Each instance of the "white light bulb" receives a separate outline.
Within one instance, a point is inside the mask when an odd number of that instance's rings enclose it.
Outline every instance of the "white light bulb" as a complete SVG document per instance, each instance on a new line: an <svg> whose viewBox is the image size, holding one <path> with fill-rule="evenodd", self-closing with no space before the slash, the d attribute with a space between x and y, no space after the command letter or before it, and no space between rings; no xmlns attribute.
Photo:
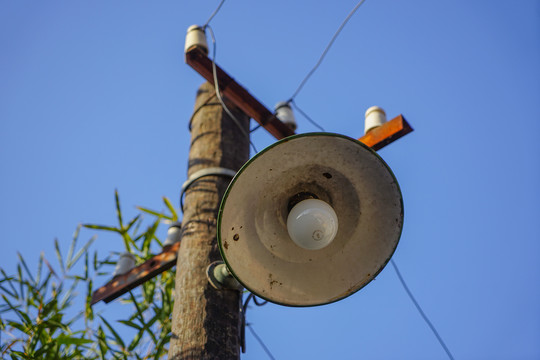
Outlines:
<svg viewBox="0 0 540 360"><path fill-rule="evenodd" d="M332 207L325 202L317 199L308 199L300 202L293 207L289 214L287 221L287 226L288 232L292 240L299 246L306 249L313 250L324 248L332 242L338 230L338 221L337 216Z"/></svg>

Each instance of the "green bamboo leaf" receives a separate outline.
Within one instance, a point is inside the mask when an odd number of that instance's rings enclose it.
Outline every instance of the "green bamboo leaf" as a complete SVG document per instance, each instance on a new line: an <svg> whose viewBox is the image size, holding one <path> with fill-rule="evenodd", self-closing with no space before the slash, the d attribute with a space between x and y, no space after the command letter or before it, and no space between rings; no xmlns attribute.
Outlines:
<svg viewBox="0 0 540 360"><path fill-rule="evenodd" d="M135 226L132 231L133 236L135 236L139 231L139 229L143 221L143 216L140 216L138 221L135 224Z"/></svg>
<svg viewBox="0 0 540 360"><path fill-rule="evenodd" d="M134 243L135 243L139 240L145 237L146 233L142 233L140 234L134 238Z"/></svg>
<svg viewBox="0 0 540 360"><path fill-rule="evenodd" d="M147 230L145 234L143 243L141 247L142 253L143 251L143 256L145 257L149 256L151 241L155 236L155 234L160 223L160 218L158 218Z"/></svg>
<svg viewBox="0 0 540 360"><path fill-rule="evenodd" d="M11 297L16 299L18 298L16 293L11 291L4 287L5 286L0 285L0 290L1 290L5 293L6 293L11 296Z"/></svg>
<svg viewBox="0 0 540 360"><path fill-rule="evenodd" d="M161 337L161 338L160 342L159 342L154 351L155 353L154 360L158 360L161 359L162 356L166 354L164 347L164 346L170 342L171 335L169 334L165 335L167 336Z"/></svg>
<svg viewBox="0 0 540 360"><path fill-rule="evenodd" d="M71 302L73 293L75 290L79 282L79 280L74 280L76 281L73 281L69 289L65 293L60 303L60 309L63 309L68 306Z"/></svg>
<svg viewBox="0 0 540 360"><path fill-rule="evenodd" d="M144 299L148 304L152 304L154 299L154 295L155 287L156 285L154 281L148 281L144 283L143 282L143 287Z"/></svg>
<svg viewBox="0 0 540 360"><path fill-rule="evenodd" d="M42 271L43 263L44 253L45 252L41 251L38 263L37 272L35 280L35 286L38 287L41 280Z"/></svg>
<svg viewBox="0 0 540 360"><path fill-rule="evenodd" d="M130 230L131 228L137 221L141 216L140 214L138 215L131 220L128 224L125 229L126 232Z"/></svg>
<svg viewBox="0 0 540 360"><path fill-rule="evenodd" d="M106 340L106 336L101 326L99 326L98 329L97 334L98 342L100 353L99 355L102 360L105 360L105 356L109 349L109 347Z"/></svg>
<svg viewBox="0 0 540 360"><path fill-rule="evenodd" d="M23 266L27 274L30 279L33 279L33 276L30 271L24 259L20 253L18 251L17 254L19 258L20 262Z"/></svg>
<svg viewBox="0 0 540 360"><path fill-rule="evenodd" d="M16 297L17 301L19 299L19 295L12 282L17 280L14 277L10 276L8 277L5 271L1 268L0 267L0 272L1 272L4 278L0 281L3 282L7 282L7 283L15 294L17 295Z"/></svg>
<svg viewBox="0 0 540 360"><path fill-rule="evenodd" d="M76 322L84 316L84 311L81 311L76 314L71 319L64 321L64 323L68 328L70 327ZM85 330L83 330L76 332L85 333Z"/></svg>
<svg viewBox="0 0 540 360"><path fill-rule="evenodd" d="M150 209L138 206L136 206L137 209L141 211L157 217L163 217L170 218L165 215L166 214L160 213L158 212Z"/></svg>
<svg viewBox="0 0 540 360"><path fill-rule="evenodd" d="M50 280L53 275L51 272L49 272L46 277L43 281L41 285L38 285L40 286L36 288L36 291L39 292L43 291L47 286Z"/></svg>
<svg viewBox="0 0 540 360"><path fill-rule="evenodd" d="M138 318L142 325L143 323L144 325L144 318L143 313L141 309L137 300L133 294L133 293L130 289L129 294L131 300L135 306L135 307L137 310L137 314L132 315L132 319L136 317Z"/></svg>
<svg viewBox="0 0 540 360"><path fill-rule="evenodd" d="M122 237L123 239L126 252L132 252L131 247L132 245L136 247L136 245L127 232L122 232Z"/></svg>
<svg viewBox="0 0 540 360"><path fill-rule="evenodd" d="M79 235L81 227L82 227L81 224L79 224L76 229L73 235L72 241L67 255L67 264L68 269L71 267L68 265L72 263L72 258L73 254Z"/></svg>
<svg viewBox="0 0 540 360"><path fill-rule="evenodd" d="M118 191L119 190L115 189L115 200L117 215L120 227L120 229L124 230L123 223L122 214L121 210L119 196Z"/></svg>
<svg viewBox="0 0 540 360"><path fill-rule="evenodd" d="M157 315L153 315L155 316L144 324L143 330L147 332L148 334L152 339L155 345L158 341L156 337L152 328L151 328L154 323L158 320L158 316Z"/></svg>
<svg viewBox="0 0 540 360"><path fill-rule="evenodd" d="M44 261L49 270L51 274L55 276L55 277L59 279L58 275L56 273L51 265L48 261L46 257L44 257Z"/></svg>
<svg viewBox="0 0 540 360"><path fill-rule="evenodd" d="M93 288L93 283L91 278L88 282L87 287L87 291L85 307L85 320L90 320L91 322L94 318L94 313L91 304Z"/></svg>
<svg viewBox="0 0 540 360"><path fill-rule="evenodd" d="M163 200L165 204L171 213L172 215L171 220L174 221L178 221L178 215L174 207L170 201L167 197L163 197Z"/></svg>
<svg viewBox="0 0 540 360"><path fill-rule="evenodd" d="M86 344L93 343L93 340L86 339L82 338L71 337L65 334L60 334L55 340L58 344L63 345L71 345L69 344L77 345L81 345Z"/></svg>
<svg viewBox="0 0 540 360"><path fill-rule="evenodd" d="M28 327L23 325L23 324L16 322L12 321L8 321L7 324L8 326L16 329L24 333L26 333L28 329Z"/></svg>
<svg viewBox="0 0 540 360"><path fill-rule="evenodd" d="M22 275L22 270L20 264L17 264L17 271L19 287L20 292L21 296L21 300L24 300L25 298L24 285L24 281Z"/></svg>
<svg viewBox="0 0 540 360"><path fill-rule="evenodd" d="M59 239L55 239L54 244L57 257L59 263L63 274L65 273L65 269L63 259L60 250L58 240Z"/></svg>
<svg viewBox="0 0 540 360"><path fill-rule="evenodd" d="M170 293L171 295L171 291L164 291L160 288L161 293L162 305L162 309L164 314L164 318L168 318L170 314L172 309L171 308L172 303Z"/></svg>
<svg viewBox="0 0 540 360"><path fill-rule="evenodd" d="M147 332L152 339L154 343L154 344L158 342L156 337L155 336L153 329L151 328L158 318L159 317L155 316L153 318L148 321L145 322L143 327L135 336L131 344L129 345L128 350L133 350L138 344L144 334L144 332Z"/></svg>
<svg viewBox="0 0 540 360"><path fill-rule="evenodd" d="M45 305L42 310L41 315L43 318L48 316L52 311L57 310L58 300L55 298L54 298L46 304Z"/></svg>
<svg viewBox="0 0 540 360"><path fill-rule="evenodd" d="M134 337L132 341L128 347L128 351L133 351L139 343L143 336L145 331L144 329L140 329Z"/></svg>
<svg viewBox="0 0 540 360"><path fill-rule="evenodd" d="M70 269L74 266L81 256L88 251L88 249L96 239L98 237L94 235L88 241L77 253L73 258L71 262L69 262L67 266L69 270Z"/></svg>
<svg viewBox="0 0 540 360"><path fill-rule="evenodd" d="M125 347L125 345L123 340L119 335L114 329L103 316L99 315L98 315L114 337L117 343L121 345L123 350Z"/></svg>
<svg viewBox="0 0 540 360"><path fill-rule="evenodd" d="M94 271L97 271L98 267L98 262L97 251L94 251L93 263L93 267Z"/></svg>
<svg viewBox="0 0 540 360"><path fill-rule="evenodd" d="M134 328L138 330L141 330L142 328L141 326L131 321L127 320L119 320L117 321L127 326Z"/></svg>
<svg viewBox="0 0 540 360"><path fill-rule="evenodd" d="M69 329L65 324L61 322L61 318L60 320L49 319L47 320L42 322L40 325L42 325L53 333L56 328L60 329L64 331L69 331Z"/></svg>
<svg viewBox="0 0 540 360"><path fill-rule="evenodd" d="M89 275L89 254L87 250L85 253L84 271L84 278L85 280L88 279Z"/></svg>
<svg viewBox="0 0 540 360"><path fill-rule="evenodd" d="M121 234L122 232L122 230L111 226L100 225L94 224L83 224L83 227L91 229L99 230L110 231L115 232Z"/></svg>
<svg viewBox="0 0 540 360"><path fill-rule="evenodd" d="M16 314L19 318L27 327L32 325L32 322L28 315L23 311L19 310L18 307L10 303L8 299L2 293L2 297L7 306L9 307L11 311Z"/></svg>

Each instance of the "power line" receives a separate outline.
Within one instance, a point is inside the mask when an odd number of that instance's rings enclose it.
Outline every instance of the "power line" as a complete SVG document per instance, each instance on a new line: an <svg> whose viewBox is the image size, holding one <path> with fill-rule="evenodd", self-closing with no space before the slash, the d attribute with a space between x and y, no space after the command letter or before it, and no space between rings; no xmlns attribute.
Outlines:
<svg viewBox="0 0 540 360"><path fill-rule="evenodd" d="M454 359L448 348L434 326L428 318L416 300L406 284L396 264L392 258L391 263L402 285L410 298L419 312L422 317L428 325L451 360L455 360Z"/></svg>
<svg viewBox="0 0 540 360"><path fill-rule="evenodd" d="M206 22L203 26L203 30L205 30L209 25L210 21L214 18L221 8L225 0L222 0L218 6L214 11Z"/></svg>
<svg viewBox="0 0 540 360"><path fill-rule="evenodd" d="M325 132L325 129L316 122L310 117L296 104L294 100L291 100L290 103L294 106L297 111L301 113L304 117L305 118L311 123L322 131Z"/></svg>
<svg viewBox="0 0 540 360"><path fill-rule="evenodd" d="M216 96L221 104L223 108L236 125L242 134L248 139L251 146L255 153L259 152L258 151L253 143L250 139L249 133L242 127L240 122L232 112L228 108L224 102L221 95L218 82L216 65L215 61L216 55L216 41L215 36L213 30L209 24L204 26L209 30L211 37L213 46L212 63L214 83Z"/></svg>
<svg viewBox="0 0 540 360"><path fill-rule="evenodd" d="M333 36L314 67L311 70L302 81L296 90L290 98L289 102L293 100L298 94L308 80L310 78L320 65L335 41L344 27L357 10L366 0L360 0L347 16Z"/></svg>
<svg viewBox="0 0 540 360"><path fill-rule="evenodd" d="M256 339L269 357L273 360L275 360L274 356L272 354L261 338L260 338L254 330L251 324L249 323L246 324L252 334Z"/></svg>

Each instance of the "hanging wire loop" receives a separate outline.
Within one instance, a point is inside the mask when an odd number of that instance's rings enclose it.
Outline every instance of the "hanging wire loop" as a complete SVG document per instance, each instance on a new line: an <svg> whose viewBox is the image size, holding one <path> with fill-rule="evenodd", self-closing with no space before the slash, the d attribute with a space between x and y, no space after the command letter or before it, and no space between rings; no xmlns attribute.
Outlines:
<svg viewBox="0 0 540 360"><path fill-rule="evenodd" d="M219 176L232 178L236 175L236 171L230 169L218 167L213 167L209 168L205 168L198 171L193 174L186 180L182 186L180 194L180 204L182 212L184 212L183 196L187 189L195 182L200 179L204 177L211 176Z"/></svg>

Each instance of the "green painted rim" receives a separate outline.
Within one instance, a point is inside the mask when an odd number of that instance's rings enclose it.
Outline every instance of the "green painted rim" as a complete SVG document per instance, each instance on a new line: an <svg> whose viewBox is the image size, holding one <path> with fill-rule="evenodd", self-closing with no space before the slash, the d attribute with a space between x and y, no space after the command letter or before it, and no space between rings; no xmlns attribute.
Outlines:
<svg viewBox="0 0 540 360"><path fill-rule="evenodd" d="M404 222L404 206L402 192L396 177L391 169L388 165L372 148L353 138L340 134L325 132L311 132L290 136L274 143L265 148L256 154L243 165L236 174L227 188L220 205L217 222L217 238L219 250L222 258L231 274L235 277L242 286L256 296L260 298L275 304L292 307L312 307L330 304L344 299L352 295L362 289L378 276L378 275L386 266L392 257L396 250L402 234ZM234 272L227 259L223 250L221 238L221 222L223 213L223 209L230 192L237 179L248 166L264 153L281 144L289 141L304 137L310 137L313 136L318 136L339 137L350 141L358 145L371 152L387 169L393 178L398 190L402 212L401 211L402 223L396 245L388 258L375 274L371 278L367 283L350 293L323 303L306 305L294 305L277 302L262 296L245 285Z"/></svg>

